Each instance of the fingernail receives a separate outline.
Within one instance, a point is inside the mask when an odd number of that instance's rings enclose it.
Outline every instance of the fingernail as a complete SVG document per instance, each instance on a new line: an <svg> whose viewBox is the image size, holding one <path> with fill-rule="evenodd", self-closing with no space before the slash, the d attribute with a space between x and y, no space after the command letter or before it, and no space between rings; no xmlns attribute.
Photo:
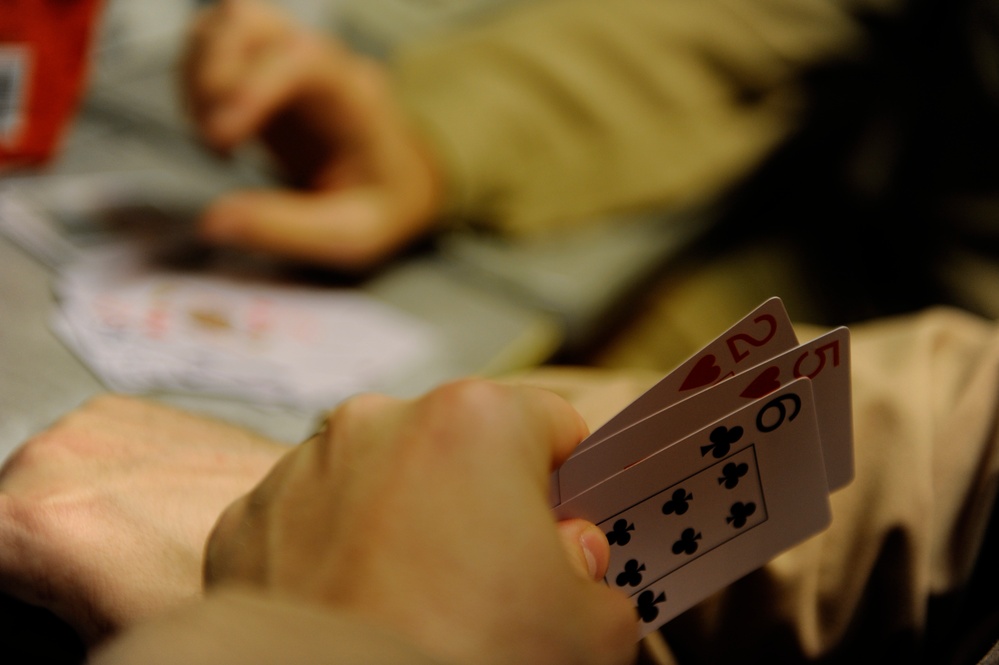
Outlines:
<svg viewBox="0 0 999 665"><path fill-rule="evenodd" d="M580 544L586 561L589 577L593 579L597 579L599 575L597 560L593 552L596 547L605 547L606 537L595 525L590 525L581 532L579 539Z"/></svg>

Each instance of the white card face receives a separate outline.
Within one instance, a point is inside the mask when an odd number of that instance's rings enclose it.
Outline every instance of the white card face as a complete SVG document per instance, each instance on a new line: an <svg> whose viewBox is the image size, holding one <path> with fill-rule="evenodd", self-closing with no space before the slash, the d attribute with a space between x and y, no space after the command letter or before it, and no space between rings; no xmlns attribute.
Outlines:
<svg viewBox="0 0 999 665"><path fill-rule="evenodd" d="M783 353L659 411L639 421L580 453L576 453L563 464L558 473L559 496L563 502L576 496L610 476L642 460L690 433L803 376L811 379L830 490L849 484L853 476L853 449L850 374L849 334L848 328L838 328L826 334Z"/></svg>
<svg viewBox="0 0 999 665"><path fill-rule="evenodd" d="M823 459L810 380L803 377L698 431L553 509L558 519L583 518L602 526L612 547L606 584L631 596L636 608L640 635L648 633L725 586L761 566L782 551L826 528L831 518Z"/></svg>
<svg viewBox="0 0 999 665"><path fill-rule="evenodd" d="M686 398L720 381L798 344L792 325L781 300L775 297L766 301L686 361L581 442L574 454L578 454L635 422Z"/></svg>
<svg viewBox="0 0 999 665"><path fill-rule="evenodd" d="M152 263L139 253L110 251L66 266L57 284L60 308L53 318L53 329L111 389L128 392L166 390L227 396L267 404L278 404L309 411L326 409L356 392L371 390L437 355L440 342L434 330L405 313L361 293L345 289L311 288L217 274L166 270Z"/></svg>
<svg viewBox="0 0 999 665"><path fill-rule="evenodd" d="M849 329L840 327L774 359L760 364L731 379L735 386L744 387L740 394L740 399L751 399L762 396L797 378L806 377L811 380L829 490L834 492L853 481L854 471L850 340Z"/></svg>

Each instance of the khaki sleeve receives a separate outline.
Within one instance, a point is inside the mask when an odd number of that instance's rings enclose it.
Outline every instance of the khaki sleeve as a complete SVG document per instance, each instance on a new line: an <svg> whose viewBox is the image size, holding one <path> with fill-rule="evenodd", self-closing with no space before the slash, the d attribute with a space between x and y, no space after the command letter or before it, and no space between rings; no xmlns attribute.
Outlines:
<svg viewBox="0 0 999 665"><path fill-rule="evenodd" d="M666 638L680 650L694 646L709 662L735 662L744 651L766 655L771 663L836 657L835 662L899 662L918 659L919 648L956 637L945 632L959 628L947 620L930 622L929 608L939 602L950 602L967 590L996 501L999 484L999 441L996 417L999 406L999 327L994 323L952 309L933 309L916 314L858 325L852 328L852 377L856 472L853 483L832 495L833 522L828 530L779 556L765 568L741 580L668 627ZM725 633L726 641L709 639ZM743 620L751 612L753 622Z"/></svg>
<svg viewBox="0 0 999 665"><path fill-rule="evenodd" d="M275 663L302 663L333 665L445 665L427 656L395 634L369 622L323 608L319 609L244 590L229 590L211 594L204 600L137 626L96 652L88 662L92 665L249 665L271 665Z"/></svg>
<svg viewBox="0 0 999 665"><path fill-rule="evenodd" d="M666 625L662 633L675 653L693 655L693 662L738 663L751 653L753 662L855 662L902 662L942 626L928 621L928 609L935 601L959 598L968 587L999 492L999 324L952 309L937 308L907 316L883 319L851 327L851 362L856 474L853 483L831 495L833 518L830 528L792 549ZM579 407L593 428L644 391L656 379L647 373L611 372L554 368L515 378L554 390ZM798 331L812 337L817 330L802 326Z"/></svg>
<svg viewBox="0 0 999 665"><path fill-rule="evenodd" d="M596 214L652 206L671 207L700 204L740 178L795 129L805 103L799 86L802 70L811 64L856 55L864 47L864 34L848 9L836 2L817 0L659 0L553 0L521 3L484 25L402 49L393 62L395 83L405 108L442 158L449 187L451 214L518 232L556 227Z"/></svg>

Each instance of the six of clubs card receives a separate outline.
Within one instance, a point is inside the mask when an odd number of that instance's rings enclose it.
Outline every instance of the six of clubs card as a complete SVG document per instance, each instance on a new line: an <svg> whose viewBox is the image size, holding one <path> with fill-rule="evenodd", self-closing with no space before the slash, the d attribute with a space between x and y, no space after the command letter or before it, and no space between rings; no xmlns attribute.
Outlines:
<svg viewBox="0 0 999 665"><path fill-rule="evenodd" d="M552 505L557 518L582 517L599 525L607 535L612 551L605 583L626 593L635 604L641 636L655 629L708 596L764 564L784 550L827 528L830 520L829 493L851 482L853 474L849 331L841 327L799 346L780 300L774 297L746 316L588 437L552 478Z"/></svg>

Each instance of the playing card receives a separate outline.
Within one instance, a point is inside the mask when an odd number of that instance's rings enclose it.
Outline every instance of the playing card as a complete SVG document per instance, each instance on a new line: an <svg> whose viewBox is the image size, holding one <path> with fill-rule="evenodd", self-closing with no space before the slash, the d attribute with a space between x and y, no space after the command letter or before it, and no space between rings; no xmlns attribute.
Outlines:
<svg viewBox="0 0 999 665"><path fill-rule="evenodd" d="M600 427L582 442L574 454L578 454L631 424L714 384L740 371L797 345L798 341L782 301L775 297L766 301L671 372L667 376Z"/></svg>
<svg viewBox="0 0 999 665"><path fill-rule="evenodd" d="M138 393L161 390L217 395L311 411L328 408L351 394L374 389L399 373L414 372L427 357L437 357L439 340L432 329L396 309L352 290L302 286L226 275L163 269L130 252L108 251L98 259L77 261L66 268L55 285L60 304L52 319L53 329L110 389Z"/></svg>
<svg viewBox="0 0 999 665"><path fill-rule="evenodd" d="M854 474L853 433L850 346L850 333L846 327L840 327L769 361L760 364L730 379L735 387L744 387L739 394L740 399L751 399L765 395L794 379L807 376L811 381L829 490L834 491L852 482Z"/></svg>
<svg viewBox="0 0 999 665"><path fill-rule="evenodd" d="M576 496L609 476L630 466L673 442L802 376L811 378L829 489L834 490L848 484L853 478L852 410L851 404L849 330L841 327L726 379L717 384L662 409L568 459L558 471L559 495L561 502Z"/></svg>
<svg viewBox="0 0 999 665"><path fill-rule="evenodd" d="M703 599L769 561L775 555L827 527L831 519L825 470L810 379L801 378L692 434L553 509L558 519L584 518L603 527L612 549L606 584L627 593L636 605L641 636L648 633Z"/></svg>

